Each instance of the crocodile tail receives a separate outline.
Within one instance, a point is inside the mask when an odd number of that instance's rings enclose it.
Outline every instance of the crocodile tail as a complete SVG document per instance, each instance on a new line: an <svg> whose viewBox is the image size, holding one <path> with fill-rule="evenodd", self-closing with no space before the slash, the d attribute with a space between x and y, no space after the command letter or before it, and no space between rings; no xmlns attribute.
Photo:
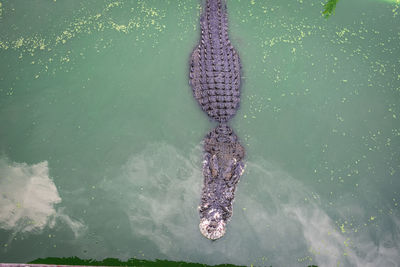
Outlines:
<svg viewBox="0 0 400 267"><path fill-rule="evenodd" d="M190 60L190 67L189 82L192 88L194 97L208 116L218 122L227 122L235 115L236 111L239 107L240 99L241 69L240 59L238 54L230 42L228 35L228 26L226 8L226 4L224 0L207 0L201 18L201 39L199 43L193 51Z"/></svg>

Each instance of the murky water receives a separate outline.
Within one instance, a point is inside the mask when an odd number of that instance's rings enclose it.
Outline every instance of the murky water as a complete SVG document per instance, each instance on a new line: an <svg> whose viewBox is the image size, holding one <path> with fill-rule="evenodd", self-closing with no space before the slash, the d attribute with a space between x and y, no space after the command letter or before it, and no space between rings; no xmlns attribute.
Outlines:
<svg viewBox="0 0 400 267"><path fill-rule="evenodd" d="M321 16L324 2L298 0L272 1L229 0L230 36L243 61L243 81L241 107L231 124L247 150L246 170L238 187L232 220L225 237L215 242L208 241L199 233L197 208L202 184L201 164L203 136L214 126L194 101L188 82L188 58L199 37L198 24L201 1L122 1L42 1L0 0L0 262L25 262L41 257L119 258L164 259L215 264L223 263L283 266L398 266L400 259L400 216L398 206L400 195L400 1L344 0L339 2L334 16L326 20Z"/></svg>

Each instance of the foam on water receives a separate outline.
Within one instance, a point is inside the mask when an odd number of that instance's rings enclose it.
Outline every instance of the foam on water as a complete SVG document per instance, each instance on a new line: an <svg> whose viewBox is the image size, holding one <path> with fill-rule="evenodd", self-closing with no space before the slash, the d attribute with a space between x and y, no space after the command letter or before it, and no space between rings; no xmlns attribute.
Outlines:
<svg viewBox="0 0 400 267"><path fill-rule="evenodd" d="M131 157L122 168L124 174L112 181L106 181L101 185L109 194L123 194L118 205L127 215L131 224L132 237L139 236L149 241L163 254L163 258L180 259L184 258L190 261L205 262L209 264L231 263L238 264L268 264L277 265L299 263L332 266L337 264L367 266L396 266L395 262L400 262L399 251L395 244L400 236L398 231L393 232L378 243L365 231L344 234L335 222L337 218L326 210L326 201L276 164L261 159L247 164L247 171L238 187L232 220L227 229L226 235L218 241L205 240L198 231L198 219L197 206L199 202L202 177L198 147L187 155L170 145L163 143L149 145L143 152ZM388 218L398 225L399 219L393 216ZM367 213L360 206L358 213ZM151 250L144 253L152 255ZM344 200L343 209L346 209Z"/></svg>
<svg viewBox="0 0 400 267"><path fill-rule="evenodd" d="M62 202L62 200L55 184L49 175L48 161L44 161L39 163L30 165L25 163L10 162L5 156L0 158L0 228L11 231L15 234L32 232L37 233L41 232L46 227L53 228L57 221L61 221L70 227L76 237L85 229L84 225L80 222L70 218L64 211L63 207L55 207Z"/></svg>

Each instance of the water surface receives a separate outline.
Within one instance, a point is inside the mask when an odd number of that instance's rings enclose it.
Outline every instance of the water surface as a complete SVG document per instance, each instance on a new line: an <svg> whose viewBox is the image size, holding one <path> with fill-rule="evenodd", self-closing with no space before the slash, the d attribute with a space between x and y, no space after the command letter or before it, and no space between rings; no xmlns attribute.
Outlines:
<svg viewBox="0 0 400 267"><path fill-rule="evenodd" d="M201 2L185 0L100 1L0 0L0 262L27 262L40 257L62 257L75 256L86 259L118 258L163 259L214 264L226 263L265 266L397 266L400 261L400 216L398 207L400 188L400 59L400 10L398 1L348 0L339 2L334 15L327 19L322 16L324 2L296 0L275 1L235 0L228 1L230 37L241 57L243 68L243 81L241 107L231 124L247 150L246 170L238 187L232 220L224 237L216 242L207 241L198 231L198 206L202 182L201 166L203 137L214 126L194 101L188 81L188 58L199 37L198 22Z"/></svg>

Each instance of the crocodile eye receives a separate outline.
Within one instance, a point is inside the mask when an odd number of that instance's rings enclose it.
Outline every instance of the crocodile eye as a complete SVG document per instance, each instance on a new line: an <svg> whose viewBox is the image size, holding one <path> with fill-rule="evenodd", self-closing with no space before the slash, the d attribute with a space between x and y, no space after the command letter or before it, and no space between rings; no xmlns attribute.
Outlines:
<svg viewBox="0 0 400 267"><path fill-rule="evenodd" d="M212 177L215 178L218 176L218 168L219 170L217 156L215 154L211 157L210 162L210 169Z"/></svg>
<svg viewBox="0 0 400 267"><path fill-rule="evenodd" d="M232 178L236 165L237 161L236 158L230 159L227 167L224 171L223 176L225 180L230 180Z"/></svg>
<svg viewBox="0 0 400 267"><path fill-rule="evenodd" d="M230 180L232 177L233 176L232 167L229 166L224 172L223 176L225 180Z"/></svg>

